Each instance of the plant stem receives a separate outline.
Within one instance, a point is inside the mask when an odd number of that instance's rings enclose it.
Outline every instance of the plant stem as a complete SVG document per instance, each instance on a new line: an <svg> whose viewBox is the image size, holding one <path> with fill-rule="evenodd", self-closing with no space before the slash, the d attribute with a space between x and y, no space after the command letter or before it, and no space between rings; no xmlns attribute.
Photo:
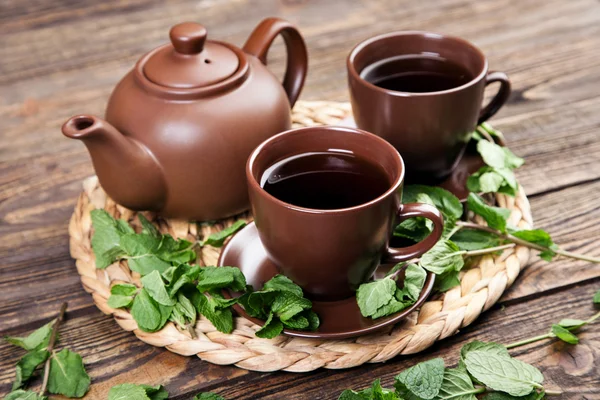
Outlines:
<svg viewBox="0 0 600 400"><path fill-rule="evenodd" d="M552 396L553 395L559 395L563 394L563 393L559 391L549 390L546 389L544 390L545 394Z"/></svg>
<svg viewBox="0 0 600 400"><path fill-rule="evenodd" d="M186 328L188 332L189 332L192 339L197 339L197 337L198 337L194 328L192 325L193 324L188 323L187 325L186 323Z"/></svg>
<svg viewBox="0 0 600 400"><path fill-rule="evenodd" d="M456 224L468 229L480 230L492 233L505 240L521 245L541 251L551 251L557 254L567 257L595 263L600 263L600 258L577 254L561 249L553 249L526 241L509 234L504 234L497 230L470 222L459 221Z"/></svg>
<svg viewBox="0 0 600 400"><path fill-rule="evenodd" d="M553 337L554 336L550 333L546 333L548 334L545 334L526 339L506 345L504 346L508 349L510 349L528 344Z"/></svg>
<svg viewBox="0 0 600 400"><path fill-rule="evenodd" d="M63 321L68 305L65 301L61 306L59 313L54 324L52 328L51 335L48 344L47 351L52 354L54 349L60 325ZM50 356L46 361L44 367L44 372L42 385L39 394L40 396L44 396L45 394L48 382L50 369L50 365L52 356Z"/></svg>
<svg viewBox="0 0 600 400"><path fill-rule="evenodd" d="M590 324L591 323L597 319L600 318L600 312L597 313L587 320L586 321L585 320L586 324Z"/></svg>
<svg viewBox="0 0 600 400"><path fill-rule="evenodd" d="M467 251L463 254L467 257L472 256L476 256L495 252L510 248L515 247L515 243L509 243L511 244L507 244L494 247L487 248L476 250Z"/></svg>

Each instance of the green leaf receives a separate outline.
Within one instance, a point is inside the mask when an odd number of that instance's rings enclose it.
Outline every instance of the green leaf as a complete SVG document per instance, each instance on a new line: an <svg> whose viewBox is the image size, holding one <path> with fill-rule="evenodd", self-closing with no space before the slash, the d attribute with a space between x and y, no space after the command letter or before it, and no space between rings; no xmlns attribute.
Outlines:
<svg viewBox="0 0 600 400"><path fill-rule="evenodd" d="M440 275L453 270L456 271L460 271L464 265L463 255L465 251L459 249L458 246L449 240L440 240L437 244L421 257L420 265L425 269L436 274Z"/></svg>
<svg viewBox="0 0 600 400"><path fill-rule="evenodd" d="M128 265L131 270L139 273L140 275L144 276L154 271L157 271L161 273L165 271L171 267L169 263L164 261L153 255L146 255L128 259Z"/></svg>
<svg viewBox="0 0 600 400"><path fill-rule="evenodd" d="M82 359L80 355L67 349L63 349L52 357L48 382L48 392L55 394L60 394L71 398L76 397L78 398L83 397L89 388L90 382L90 378L86 372Z"/></svg>
<svg viewBox="0 0 600 400"><path fill-rule="evenodd" d="M193 248L193 244L187 240L181 239L176 240L170 235L166 234L162 236L159 246L155 251L155 255L162 260L176 264L183 264L193 262L196 258L196 254Z"/></svg>
<svg viewBox="0 0 600 400"><path fill-rule="evenodd" d="M91 217L94 229L94 233L91 240L92 247L96 260L96 268L103 269L110 265L126 253L120 246L120 240L123 235L133 233L133 229L124 221L120 223L104 210L91 210Z"/></svg>
<svg viewBox="0 0 600 400"><path fill-rule="evenodd" d="M301 288L296 284L284 275L278 274L265 283L262 290L271 290L275 291L290 292L294 294L299 297L303 297L303 292Z"/></svg>
<svg viewBox="0 0 600 400"><path fill-rule="evenodd" d="M489 227L496 229L503 233L506 232L506 228L507 220L510 215L510 210L503 208L489 206L484 202L482 198L474 193L470 193L467 200L467 207L476 214L481 216L487 223Z"/></svg>
<svg viewBox="0 0 600 400"><path fill-rule="evenodd" d="M283 330L283 324L278 318L274 317L274 313L270 313L267 319L264 324L255 334L257 337L271 339L279 335Z"/></svg>
<svg viewBox="0 0 600 400"><path fill-rule="evenodd" d="M141 278L142 283L144 288L153 299L158 303L167 306L173 306L176 304L176 300L170 297L166 289L165 284L161 275L158 271L155 270Z"/></svg>
<svg viewBox="0 0 600 400"><path fill-rule="evenodd" d="M320 320L318 316L314 311L310 310L311 311L304 312L303 314L307 319L309 322L308 330L314 331L318 328L320 324Z"/></svg>
<svg viewBox="0 0 600 400"><path fill-rule="evenodd" d="M219 331L225 333L231 333L233 329L233 316L231 310L228 308L223 309L219 307L219 301L212 296L209 297L202 293L196 292L193 297L192 301L198 312L206 317L215 327Z"/></svg>
<svg viewBox="0 0 600 400"><path fill-rule="evenodd" d="M406 392L426 400L433 399L439 394L443 380L445 367L443 359L439 358L435 358L418 364L402 372L396 376L396 389L398 394L402 397L406 397Z"/></svg>
<svg viewBox="0 0 600 400"><path fill-rule="evenodd" d="M450 289L460 285L460 272L458 271L452 270L435 277L434 290L438 292L442 293Z"/></svg>
<svg viewBox="0 0 600 400"><path fill-rule="evenodd" d="M271 306L272 311L282 322L292 318L303 311L311 309L312 304L309 300L302 297L299 297L295 294L291 292L280 292L275 298Z"/></svg>
<svg viewBox="0 0 600 400"><path fill-rule="evenodd" d="M486 164L492 167L514 169L519 167L524 164L524 160L514 154L507 148L485 140L480 140L477 144L477 149Z"/></svg>
<svg viewBox="0 0 600 400"><path fill-rule="evenodd" d="M549 262L552 261L556 254L554 251L550 250L545 250L539 253L539 257L544 260Z"/></svg>
<svg viewBox="0 0 600 400"><path fill-rule="evenodd" d="M368 317L376 314L378 309L387 305L391 301L395 294L396 288L396 282L387 278L360 285L357 291L356 299L362 315Z"/></svg>
<svg viewBox="0 0 600 400"><path fill-rule="evenodd" d="M206 292L210 290L225 288L228 288L234 291L244 291L246 287L246 281L242 272L237 267L204 267L200 269L197 288L201 292Z"/></svg>
<svg viewBox="0 0 600 400"><path fill-rule="evenodd" d="M441 387L439 393L435 398L437 400L477 400L474 394L479 391L475 389L470 377L464 369L461 368L445 369Z"/></svg>
<svg viewBox="0 0 600 400"><path fill-rule="evenodd" d="M563 319L559 321L558 325L564 328L569 328L573 330L577 329L587 324L587 321L576 319Z"/></svg>
<svg viewBox="0 0 600 400"><path fill-rule="evenodd" d="M533 230L509 230L511 235L531 243L550 248L555 245L550 236L547 232L541 229L535 229Z"/></svg>
<svg viewBox="0 0 600 400"><path fill-rule="evenodd" d="M130 233L122 236L119 243L121 248L124 250L129 257L140 257L154 254L157 250L160 244L160 238L157 238L150 235Z"/></svg>
<svg viewBox="0 0 600 400"><path fill-rule="evenodd" d="M244 227L247 223L242 220L238 220L230 226L218 232L212 234L204 241L203 245L209 245L215 247L222 247L225 240L230 236L234 234Z"/></svg>
<svg viewBox="0 0 600 400"><path fill-rule="evenodd" d="M445 218L451 218L455 220L460 219L463 213L463 207L459 199L450 192L438 187L422 185L406 185L403 190L402 203L410 203L419 202L419 198L420 193L428 196L434 206L440 210Z"/></svg>
<svg viewBox="0 0 600 400"><path fill-rule="evenodd" d="M150 397L146 394L146 390L140 385L127 383L114 386L109 391L108 396L108 400L150 400Z"/></svg>
<svg viewBox="0 0 600 400"><path fill-rule="evenodd" d="M3 400L45 400L48 398L45 396L40 396L36 393L32 391L20 390L15 390L17 391L13 391L5 396Z"/></svg>
<svg viewBox="0 0 600 400"><path fill-rule="evenodd" d="M111 294L115 295L132 296L136 294L138 288L135 285L131 284L116 284L112 286L110 290Z"/></svg>
<svg viewBox="0 0 600 400"><path fill-rule="evenodd" d="M600 290L596 292L593 298L593 302L597 304L600 304Z"/></svg>
<svg viewBox="0 0 600 400"><path fill-rule="evenodd" d="M433 230L433 222L427 218L421 217L414 217L401 222L394 228L394 236L407 238L417 242L419 242L426 238ZM432 199L426 193L417 193L414 202L435 205Z"/></svg>
<svg viewBox="0 0 600 400"><path fill-rule="evenodd" d="M414 303L419 297L422 291L427 275L426 271L420 266L416 264L409 264L406 268L404 281L403 282L403 288L395 293L397 301L411 301Z"/></svg>
<svg viewBox="0 0 600 400"><path fill-rule="evenodd" d="M494 247L500 245L500 240L498 236L492 233L479 230L467 229L462 229L454 234L451 238L451 241L457 245L459 249L468 251Z"/></svg>
<svg viewBox="0 0 600 400"><path fill-rule="evenodd" d="M178 295L178 301L175 307L186 319L191 325L195 325L196 321L197 313L196 309L192 303L187 297L180 293Z"/></svg>
<svg viewBox="0 0 600 400"><path fill-rule="evenodd" d="M484 166L470 176L467 180L467 187L471 192L480 193L493 193L497 192L507 194L514 197L518 189L518 183L512 170L505 168L496 168L488 166Z"/></svg>
<svg viewBox="0 0 600 400"><path fill-rule="evenodd" d="M147 234L157 239L160 239L161 235L157 228L142 214L138 212L138 218L142 226L142 233Z"/></svg>
<svg viewBox="0 0 600 400"><path fill-rule="evenodd" d="M505 346L501 344L493 342L482 342L476 340L466 344L462 347L460 352L459 367L465 367L465 359L467 355L470 351L484 351L488 353L493 354L500 356L510 357L509 353Z"/></svg>
<svg viewBox="0 0 600 400"><path fill-rule="evenodd" d="M551 328L551 330L552 334L559 338L561 340L567 343L572 344L577 344L579 343L579 339L575 335L565 328L557 324L553 324Z"/></svg>
<svg viewBox="0 0 600 400"><path fill-rule="evenodd" d="M33 350L22 357L19 361L16 366L16 376L14 384L13 382L12 390L15 391L21 387L32 377L33 373L38 366L46 361L50 354L47 350Z"/></svg>
<svg viewBox="0 0 600 400"><path fill-rule="evenodd" d="M146 394L150 400L165 400L167 399L169 395L166 389L161 385L151 386L142 384L141 387L145 390Z"/></svg>
<svg viewBox="0 0 600 400"><path fill-rule="evenodd" d="M529 394L524 396L512 396L508 394L500 392L493 392L486 395L482 400L538 400L544 398L543 393L539 393L536 391L534 391Z"/></svg>
<svg viewBox="0 0 600 400"><path fill-rule="evenodd" d="M539 370L534 367L519 360L490 352L481 350L474 350L467 353L465 359L465 364L470 375L491 389L504 392L516 396L523 396L529 394L536 388L540 388L543 381L543 376Z"/></svg>
<svg viewBox="0 0 600 400"><path fill-rule="evenodd" d="M135 298L131 310L132 316L137 323L140 329L147 332L152 332L156 331L160 328L161 318L161 313L157 304L148 293L145 288L142 288Z"/></svg>
<svg viewBox="0 0 600 400"><path fill-rule="evenodd" d="M107 302L108 306L114 309L125 308L130 308L134 300L134 296L114 295L114 294L109 297Z"/></svg>
<svg viewBox="0 0 600 400"><path fill-rule="evenodd" d="M39 328L32 333L26 337L5 337L6 341L14 345L21 347L26 350L29 351L45 349L48 345L51 333L52 327L56 321L53 320Z"/></svg>
<svg viewBox="0 0 600 400"><path fill-rule="evenodd" d="M307 318L300 314L298 314L293 317L288 319L284 321L280 319L280 320L286 329L287 328L297 330L303 330L309 327L309 322Z"/></svg>
<svg viewBox="0 0 600 400"><path fill-rule="evenodd" d="M214 393L210 392L204 392L196 395L193 400L227 400L224 398Z"/></svg>

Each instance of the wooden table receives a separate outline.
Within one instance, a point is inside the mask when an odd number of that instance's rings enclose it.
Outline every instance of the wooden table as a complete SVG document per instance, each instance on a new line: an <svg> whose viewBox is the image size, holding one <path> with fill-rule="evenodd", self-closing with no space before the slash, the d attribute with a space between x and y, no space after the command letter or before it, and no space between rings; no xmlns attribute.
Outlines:
<svg viewBox="0 0 600 400"><path fill-rule="evenodd" d="M169 27L183 20L198 20L208 27L210 36L240 45L262 17L276 15L296 22L305 36L310 52L310 72L302 98L347 101L345 57L356 42L382 32L405 29L433 30L462 36L480 46L490 59L491 68L508 72L515 87L508 104L492 122L505 133L510 147L528 162L517 173L530 198L536 225L549 231L565 249L600 256L600 4L597 0L569 0L301 1L194 0L175 2L151 0L78 1L2 0L0 10L0 333L21 336L53 318L63 300L69 303L68 320L62 330L62 344L82 354L93 382L87 398L104 398L112 385L126 382L164 384L175 399L187 399L200 390L212 390L230 399L335 399L345 387L363 388L378 376L388 386L399 370L436 355L453 364L461 344L474 339L507 343L544 332L561 317L584 318L593 314L592 295L600 286L600 266L564 259L549 263L537 261L527 268L497 305L459 335L442 341L424 354L343 371L321 370L309 374L255 373L232 367L211 365L196 358L186 358L140 342L99 311L82 287L68 248L67 224L83 179L94 172L83 144L63 138L59 129L64 119L81 112L101 115L112 88L143 53L166 41ZM600 399L600 324L586 328L577 347L557 342L542 342L515 351L519 358L541 368L550 386L564 391L563 399ZM7 393L14 376L14 366L22 352L4 343L0 343L0 393ZM269 59L280 73L284 54L280 40Z"/></svg>

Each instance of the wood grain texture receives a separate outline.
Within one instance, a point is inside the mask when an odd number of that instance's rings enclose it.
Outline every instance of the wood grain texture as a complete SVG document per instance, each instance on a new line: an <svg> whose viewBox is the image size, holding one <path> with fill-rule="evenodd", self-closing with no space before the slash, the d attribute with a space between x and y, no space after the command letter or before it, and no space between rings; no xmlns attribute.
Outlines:
<svg viewBox="0 0 600 400"><path fill-rule="evenodd" d="M100 313L83 290L68 251L67 225L82 179L94 173L82 143L66 140L59 133L60 124L71 115L84 112L101 115L113 86L144 52L166 41L169 27L183 20L197 20L209 27L209 36L241 45L256 23L265 16L276 15L296 22L305 36L310 52L310 71L302 98L347 101L345 56L356 43L369 36L398 29L420 29L455 34L477 43L489 57L491 68L508 72L515 88L508 105L491 121L506 134L509 146L528 161L517 173L530 198L536 225L549 230L557 243L567 249L600 255L600 112L600 4L595 0L432 0L425 2L382 0L313 1L203 0L174 1L140 0L130 1L2 0L0 10L0 334L23 334L51 318L64 300L69 301L69 314L62 344L82 352L95 383L87 398L103 398L111 385L123 382L165 382L175 398L186 399L201 388L213 389L232 399L334 399L344 387L363 387L379 375L387 385L398 370L436 354L451 362L462 342L471 339L512 341L544 330L558 316L582 317L592 312L589 298L600 285L598 266L561 259L552 263L536 262L527 269L504 298L505 311L496 308L459 336L443 342L433 350L418 357L341 372L321 371L305 375L249 373L233 367L221 367L178 356L143 344ZM548 380L568 393L564 399L600 399L599 328L589 327L580 346L536 346L521 359L541 365ZM0 344L0 393L7 392L19 352ZM283 69L284 51L279 40L268 57L272 66L279 75Z"/></svg>

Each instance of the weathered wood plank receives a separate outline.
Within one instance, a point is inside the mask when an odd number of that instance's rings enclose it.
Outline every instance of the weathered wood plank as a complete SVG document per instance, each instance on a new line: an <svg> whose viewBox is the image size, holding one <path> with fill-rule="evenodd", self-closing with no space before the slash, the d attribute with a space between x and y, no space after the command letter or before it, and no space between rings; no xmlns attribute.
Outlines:
<svg viewBox="0 0 600 400"><path fill-rule="evenodd" d="M421 361L435 357L443 357L448 365L455 364L461 346L471 340L493 341L508 344L546 331L552 323L564 317L585 319L595 312L591 299L599 284L597 280L581 286L507 307L495 307L460 335L443 341L423 354L412 357L401 357L384 364L365 365L358 369L339 371L321 370L306 374L277 373L263 374L245 371L232 367L214 366L195 358L186 358L139 342L132 334L122 331L111 318L103 316L94 308L84 308L70 316L61 332L62 345L82 353L93 383L89 398L106 398L106 392L115 384L127 382L165 384L175 399L186 399L199 390L214 390L229 399L335 399L344 388L365 388L375 377L381 377L383 385L391 385L394 376L401 370ZM584 328L579 345L573 346L547 341L512 351L521 359L542 368L548 387L565 391L564 399L597 399L600 394L600 376L596 373L600 367L600 324ZM14 375L13 366L22 352L3 342L0 346L0 392L5 392ZM29 326L9 330L10 334L24 334L35 327Z"/></svg>

